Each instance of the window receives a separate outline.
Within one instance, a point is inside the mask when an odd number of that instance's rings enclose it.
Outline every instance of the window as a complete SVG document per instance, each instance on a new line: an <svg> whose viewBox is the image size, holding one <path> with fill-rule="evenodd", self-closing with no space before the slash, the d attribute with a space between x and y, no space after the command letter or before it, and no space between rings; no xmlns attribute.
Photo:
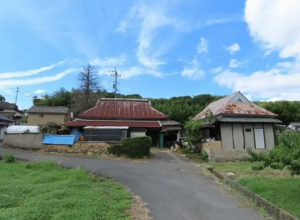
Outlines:
<svg viewBox="0 0 300 220"><path fill-rule="evenodd" d="M237 102L244 102L240 99L238 99Z"/></svg>
<svg viewBox="0 0 300 220"><path fill-rule="evenodd" d="M39 117L42 118L44 117L44 114L40 114Z"/></svg>
<svg viewBox="0 0 300 220"><path fill-rule="evenodd" d="M246 132L251 132L251 129L245 129Z"/></svg>
<svg viewBox="0 0 300 220"><path fill-rule="evenodd" d="M4 109L0 109L0 111L4 111Z"/></svg>

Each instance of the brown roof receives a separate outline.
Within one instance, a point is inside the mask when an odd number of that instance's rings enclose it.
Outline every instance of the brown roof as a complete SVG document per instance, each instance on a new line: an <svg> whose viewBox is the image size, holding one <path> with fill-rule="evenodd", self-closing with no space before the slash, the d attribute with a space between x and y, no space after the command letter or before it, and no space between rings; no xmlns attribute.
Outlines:
<svg viewBox="0 0 300 220"><path fill-rule="evenodd" d="M75 127L94 126L120 126L139 127L147 128L152 127L161 127L158 121L139 121L119 120L92 120L76 119L78 120L71 121L64 124L64 126L69 127Z"/></svg>
<svg viewBox="0 0 300 220"><path fill-rule="evenodd" d="M150 101L143 99L113 99L103 98L98 100L96 106L80 114L79 117L84 118L107 119L148 119L152 120L157 119L168 119L169 117L161 112L160 112L152 107Z"/></svg>
<svg viewBox="0 0 300 220"><path fill-rule="evenodd" d="M68 107L62 106L34 106L32 107L26 112L31 113L40 113L57 114L64 114L68 113L69 109Z"/></svg>
<svg viewBox="0 0 300 220"><path fill-rule="evenodd" d="M199 120L205 118L207 113L211 112L214 116L223 114L230 115L252 115L272 117L276 117L277 115L253 103L249 102L231 102L232 98L240 92L238 92L231 95L221 99L208 105L208 106L197 115L194 118L194 120Z"/></svg>

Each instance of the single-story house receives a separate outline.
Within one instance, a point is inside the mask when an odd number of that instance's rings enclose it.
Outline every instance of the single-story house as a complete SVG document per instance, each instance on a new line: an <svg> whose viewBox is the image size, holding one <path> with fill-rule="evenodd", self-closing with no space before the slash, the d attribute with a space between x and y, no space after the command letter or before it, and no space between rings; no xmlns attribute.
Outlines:
<svg viewBox="0 0 300 220"><path fill-rule="evenodd" d="M4 136L4 134L7 130L7 127L13 125L14 123L14 121L13 120L6 117L2 115L0 115L0 140L3 140Z"/></svg>
<svg viewBox="0 0 300 220"><path fill-rule="evenodd" d="M171 120L168 116L152 107L150 101L143 99L104 98L100 98L97 102L95 106L78 115L78 117L72 121L65 123L64 126L71 128L71 133L75 135L75 140L78 141L81 137L86 141L119 141L125 138L143 136L150 136L154 145L163 147L166 142L171 141L179 140L180 134L182 127L181 123Z"/></svg>
<svg viewBox="0 0 300 220"><path fill-rule="evenodd" d="M0 115L4 116L12 120L13 120L15 125L19 125L21 124L22 114L23 114L21 110L19 110L17 105L13 103L4 102L0 102Z"/></svg>
<svg viewBox="0 0 300 220"><path fill-rule="evenodd" d="M70 119L70 110L68 107L62 106L34 106L27 110L28 115L27 124L30 125L45 125L49 123L60 124L62 124L69 121Z"/></svg>
<svg viewBox="0 0 300 220"><path fill-rule="evenodd" d="M277 115L251 102L240 92L237 92L210 104L202 111L192 119L203 121L203 130L207 144L203 144L204 148L211 148L221 150L244 150L248 148L257 149L272 149L275 145L275 132L274 125L282 122L276 118Z"/></svg>

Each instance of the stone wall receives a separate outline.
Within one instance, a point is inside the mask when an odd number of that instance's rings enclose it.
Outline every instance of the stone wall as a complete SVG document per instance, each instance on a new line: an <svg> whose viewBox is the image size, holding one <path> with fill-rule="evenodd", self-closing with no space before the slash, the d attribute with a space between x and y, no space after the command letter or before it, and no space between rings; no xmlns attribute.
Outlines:
<svg viewBox="0 0 300 220"><path fill-rule="evenodd" d="M238 161L243 160L247 155L248 157L247 150L245 149L223 149L219 150L211 149L206 149L207 154L208 152L209 157L209 161L218 162L234 161ZM269 153L269 150L263 149L259 150L257 149L252 151L257 152Z"/></svg>
<svg viewBox="0 0 300 220"><path fill-rule="evenodd" d="M34 134L30 133L32 134L6 134L4 137L2 145L4 147L9 147L22 149L31 150L39 150L42 148L42 144L43 134Z"/></svg>
<svg viewBox="0 0 300 220"><path fill-rule="evenodd" d="M43 145L43 150L46 152L68 153L73 153L90 154L88 155L97 154L107 154L107 148L113 144L115 143L113 142L77 142L73 144L75 145Z"/></svg>

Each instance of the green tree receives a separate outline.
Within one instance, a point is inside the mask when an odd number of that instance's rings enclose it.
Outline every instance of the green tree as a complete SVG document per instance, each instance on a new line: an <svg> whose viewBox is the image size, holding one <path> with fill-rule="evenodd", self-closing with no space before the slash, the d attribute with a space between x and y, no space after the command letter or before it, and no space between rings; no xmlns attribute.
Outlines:
<svg viewBox="0 0 300 220"><path fill-rule="evenodd" d="M0 100L1 102L5 102L6 101L5 97L0 94Z"/></svg>

